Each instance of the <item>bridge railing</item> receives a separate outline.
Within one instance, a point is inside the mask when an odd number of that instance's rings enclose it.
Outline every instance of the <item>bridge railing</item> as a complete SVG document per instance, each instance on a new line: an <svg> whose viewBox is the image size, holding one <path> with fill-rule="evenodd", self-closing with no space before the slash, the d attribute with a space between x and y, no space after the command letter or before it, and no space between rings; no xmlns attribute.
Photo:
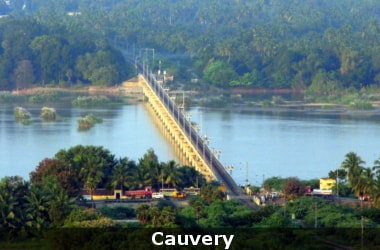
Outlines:
<svg viewBox="0 0 380 250"><path fill-rule="evenodd" d="M224 167L204 140L193 127L188 119L186 119L183 109L179 108L170 97L169 95L157 81L155 77L149 70L145 65L139 66L143 68L142 69L143 75L146 80L155 93L160 99L164 105L166 109L170 112L189 140L203 158L209 168L219 181L224 182L227 188L234 195L240 195L242 192L230 175L229 175Z"/></svg>

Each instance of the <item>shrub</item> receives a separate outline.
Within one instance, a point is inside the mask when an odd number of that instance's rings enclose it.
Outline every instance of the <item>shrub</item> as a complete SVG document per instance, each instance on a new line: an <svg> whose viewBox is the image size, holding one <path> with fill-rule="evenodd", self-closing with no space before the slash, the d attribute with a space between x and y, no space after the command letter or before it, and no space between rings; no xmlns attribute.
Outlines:
<svg viewBox="0 0 380 250"><path fill-rule="evenodd" d="M46 121L52 121L56 120L56 110L54 108L44 107L41 110L41 118Z"/></svg>
<svg viewBox="0 0 380 250"><path fill-rule="evenodd" d="M109 103L110 103L110 101L108 97L104 96L80 96L73 100L71 105L81 107L92 106L103 105Z"/></svg>
<svg viewBox="0 0 380 250"><path fill-rule="evenodd" d="M31 114L25 109L22 107L16 107L14 110L14 115L16 119L20 120L29 119L31 118Z"/></svg>
<svg viewBox="0 0 380 250"><path fill-rule="evenodd" d="M79 118L77 122L78 122L79 129L85 130L90 128L94 126L97 123L101 123L102 121L102 119L98 118L91 114L90 114L83 117Z"/></svg>

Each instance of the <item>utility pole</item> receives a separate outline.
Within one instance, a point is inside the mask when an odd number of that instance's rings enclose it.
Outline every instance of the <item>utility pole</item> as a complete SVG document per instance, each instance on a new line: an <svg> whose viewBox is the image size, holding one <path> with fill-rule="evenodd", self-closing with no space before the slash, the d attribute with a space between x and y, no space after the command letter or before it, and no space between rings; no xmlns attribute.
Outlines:
<svg viewBox="0 0 380 250"><path fill-rule="evenodd" d="M337 201L339 204L339 175L338 168L336 172L336 176L337 190Z"/></svg>
<svg viewBox="0 0 380 250"><path fill-rule="evenodd" d="M248 162L246 162L246 187L250 186L249 185L248 172L249 174L248 170L249 172L248 167Z"/></svg>

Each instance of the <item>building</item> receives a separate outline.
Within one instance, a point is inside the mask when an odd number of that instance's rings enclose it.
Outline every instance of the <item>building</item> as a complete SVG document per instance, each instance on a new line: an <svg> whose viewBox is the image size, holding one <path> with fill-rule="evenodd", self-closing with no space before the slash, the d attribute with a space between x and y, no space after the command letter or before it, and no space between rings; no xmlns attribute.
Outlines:
<svg viewBox="0 0 380 250"><path fill-rule="evenodd" d="M320 185L319 189L322 190L332 190L333 186L335 186L336 182L336 180L331 178L320 178Z"/></svg>

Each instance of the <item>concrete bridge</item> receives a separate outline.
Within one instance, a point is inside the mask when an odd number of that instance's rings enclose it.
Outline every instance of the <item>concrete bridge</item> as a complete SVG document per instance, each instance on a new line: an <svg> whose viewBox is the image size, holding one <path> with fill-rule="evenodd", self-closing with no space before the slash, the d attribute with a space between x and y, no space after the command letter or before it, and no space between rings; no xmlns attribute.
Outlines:
<svg viewBox="0 0 380 250"><path fill-rule="evenodd" d="M250 207L257 208L257 206L252 202L252 198L244 194L239 186L235 182L215 155L213 151L209 148L204 138L199 135L197 131L191 123L186 117L183 109L174 103L168 94L157 80L155 76L145 66L141 66L142 74L139 75L139 81L143 89L144 95L148 98L149 108L158 120L162 127L164 132L168 137L176 146L184 157L185 162L199 171L206 176L207 180L217 180L225 184L228 194L230 198L238 199Z"/></svg>

